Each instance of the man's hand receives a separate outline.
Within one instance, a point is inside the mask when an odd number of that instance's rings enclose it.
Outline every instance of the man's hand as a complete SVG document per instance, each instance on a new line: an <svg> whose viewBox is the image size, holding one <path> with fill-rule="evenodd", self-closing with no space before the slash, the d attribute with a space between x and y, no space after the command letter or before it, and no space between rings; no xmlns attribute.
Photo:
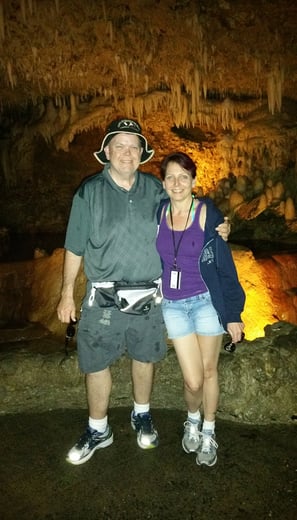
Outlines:
<svg viewBox="0 0 297 520"><path fill-rule="evenodd" d="M228 241L228 239L231 229L231 225L228 217L224 217L224 223L222 223L218 226L215 228L218 233L224 241Z"/></svg>
<svg viewBox="0 0 297 520"><path fill-rule="evenodd" d="M63 323L70 323L71 320L76 322L76 308L74 300L72 296L66 295L62 295L62 296L58 305L57 309L57 313L59 320Z"/></svg>

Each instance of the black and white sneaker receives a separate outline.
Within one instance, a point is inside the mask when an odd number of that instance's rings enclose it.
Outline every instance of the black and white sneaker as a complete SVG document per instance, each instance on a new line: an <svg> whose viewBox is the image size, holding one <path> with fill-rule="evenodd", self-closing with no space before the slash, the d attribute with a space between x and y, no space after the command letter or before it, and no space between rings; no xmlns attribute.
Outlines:
<svg viewBox="0 0 297 520"><path fill-rule="evenodd" d="M108 424L106 431L103 433L98 432L97 430L92 430L89 426L85 431L78 441L70 450L66 458L66 461L72 464L77 465L82 464L88 461L92 456L97 449L103 448L107 447L113 443L113 435L111 427Z"/></svg>
<svg viewBox="0 0 297 520"><path fill-rule="evenodd" d="M158 432L154 428L150 412L136 414L136 416L132 410L131 417L131 425L133 430L137 432L137 442L139 447L143 449L152 449L158 446L159 442Z"/></svg>

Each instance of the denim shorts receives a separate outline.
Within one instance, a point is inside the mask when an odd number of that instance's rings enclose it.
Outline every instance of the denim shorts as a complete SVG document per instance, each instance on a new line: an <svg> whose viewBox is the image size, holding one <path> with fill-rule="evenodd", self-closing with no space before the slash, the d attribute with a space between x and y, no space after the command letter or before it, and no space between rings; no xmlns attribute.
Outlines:
<svg viewBox="0 0 297 520"><path fill-rule="evenodd" d="M173 339L186 336L194 333L207 336L217 336L223 334L224 330L217 313L212 303L209 292L205 292L188 298L177 300L169 300L164 298L162 302L162 308L164 320L167 328L168 338Z"/></svg>

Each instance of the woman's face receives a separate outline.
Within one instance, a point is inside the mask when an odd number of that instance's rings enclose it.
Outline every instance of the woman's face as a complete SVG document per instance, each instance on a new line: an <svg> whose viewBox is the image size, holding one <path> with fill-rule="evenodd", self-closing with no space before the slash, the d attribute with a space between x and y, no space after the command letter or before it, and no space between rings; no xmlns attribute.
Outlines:
<svg viewBox="0 0 297 520"><path fill-rule="evenodd" d="M163 184L166 191L171 199L176 200L183 200L189 197L192 193L192 189L195 185L195 179L193 179L191 173L181 167L178 163L174 162L169 162L166 169L165 178Z"/></svg>

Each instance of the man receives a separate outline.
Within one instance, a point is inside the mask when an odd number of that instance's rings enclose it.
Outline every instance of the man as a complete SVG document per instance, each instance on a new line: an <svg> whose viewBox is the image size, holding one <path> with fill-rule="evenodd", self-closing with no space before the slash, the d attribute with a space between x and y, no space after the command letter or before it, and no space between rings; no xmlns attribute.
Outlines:
<svg viewBox="0 0 297 520"><path fill-rule="evenodd" d="M138 166L151 159L154 153L142 133L140 125L135 121L127 119L118 119L110 124L99 151L93 154L104 167L102 172L85 181L79 188L74 197L65 240L65 257L61 297L57 310L59 318L64 324L76 319L76 310L73 295L75 282L83 258L88 290L83 302L77 337L79 365L82 372L86 374L86 386L89 411L89 422L86 430L69 452L66 460L73 464L81 464L89 460L97 449L109 446L113 441L113 434L107 417L112 383L110 367L126 350L132 361L132 375L134 406L131 415L131 425L137 434L137 443L143 449L155 448L159 441L157 431L154 427L150 411L150 399L153 381L154 364L164 358L166 351L165 330L160 306L157 301L159 278L161 274L161 263L155 245L157 230L157 210L162 199L166 197L162 184L155 176L138 171ZM228 237L228 226L224 225L221 233ZM117 290L118 283L122 286ZM130 285L125 289L125 283Z"/></svg>

